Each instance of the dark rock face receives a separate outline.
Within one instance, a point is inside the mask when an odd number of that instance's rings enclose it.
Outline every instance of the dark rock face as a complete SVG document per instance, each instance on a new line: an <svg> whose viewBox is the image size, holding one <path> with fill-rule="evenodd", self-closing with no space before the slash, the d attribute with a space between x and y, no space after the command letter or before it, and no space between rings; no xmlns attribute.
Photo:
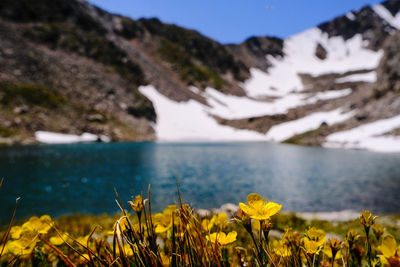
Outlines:
<svg viewBox="0 0 400 267"><path fill-rule="evenodd" d="M318 44L316 48L315 55L315 56L322 60L326 59L327 55L327 52L325 48L319 43Z"/></svg>
<svg viewBox="0 0 400 267"><path fill-rule="evenodd" d="M256 56L261 57L265 56L266 55L279 56L283 57L283 40L278 38L272 37L251 37L244 42L244 44L249 51L250 52Z"/></svg>
<svg viewBox="0 0 400 267"><path fill-rule="evenodd" d="M283 50L284 40L278 38L272 37L251 37L241 44L237 45L227 45L228 49L230 49L235 56L245 63L248 68L255 67L267 71L270 66L270 64L266 58L267 55L270 55L274 57L283 57L284 55Z"/></svg>
<svg viewBox="0 0 400 267"><path fill-rule="evenodd" d="M378 68L377 73L378 77L375 89L375 94L377 98L381 97L389 92L400 93L400 30L396 34L389 39L385 48L385 53L383 58Z"/></svg>
<svg viewBox="0 0 400 267"><path fill-rule="evenodd" d="M329 22L324 23L318 26L324 32L328 33L329 37L340 36L347 40L353 37L357 34L361 34L364 40L369 41L369 48L373 50L379 50L382 46L386 38L393 32L394 28L381 18L373 11L371 7L367 6L359 10L353 12L355 18L353 21L346 16L342 16L335 19Z"/></svg>
<svg viewBox="0 0 400 267"><path fill-rule="evenodd" d="M145 118L153 122L156 122L156 117L157 117L153 106L151 102L150 102L145 98L143 98L142 101L137 101L127 108L127 112L131 115L138 118Z"/></svg>
<svg viewBox="0 0 400 267"><path fill-rule="evenodd" d="M389 0L384 2L383 1L382 5L391 12L391 13L394 17L400 10L400 1L396 0Z"/></svg>
<svg viewBox="0 0 400 267"><path fill-rule="evenodd" d="M99 33L104 33L107 31L88 14L81 3L77 1L63 0L37 0L33 1L27 0L2 0L0 3L0 16L6 19L21 22L36 22L49 23L72 22L78 24L83 30L94 30Z"/></svg>

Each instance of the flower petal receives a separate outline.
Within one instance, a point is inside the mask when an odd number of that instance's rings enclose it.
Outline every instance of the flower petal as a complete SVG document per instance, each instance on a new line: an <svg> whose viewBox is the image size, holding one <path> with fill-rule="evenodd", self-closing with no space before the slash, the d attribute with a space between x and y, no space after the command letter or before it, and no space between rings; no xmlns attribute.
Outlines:
<svg viewBox="0 0 400 267"><path fill-rule="evenodd" d="M215 233L213 233L209 235L206 236L206 237L210 242L214 244L216 242L217 238L219 239L220 237L216 231Z"/></svg>
<svg viewBox="0 0 400 267"><path fill-rule="evenodd" d="M396 242L393 236L388 234L389 235L385 235L382 240L381 250L385 257L389 258L395 255L396 251Z"/></svg>
<svg viewBox="0 0 400 267"><path fill-rule="evenodd" d="M237 233L236 231L233 231L227 234L229 235L226 236L226 240L227 244L231 243L235 241L236 241Z"/></svg>
<svg viewBox="0 0 400 267"><path fill-rule="evenodd" d="M280 211L282 207L283 206L273 202L268 202L265 206L265 207L268 211L269 216L273 216L274 215Z"/></svg>
<svg viewBox="0 0 400 267"><path fill-rule="evenodd" d="M385 256L381 255L379 255L380 261L382 265L382 266L387 267L385 266L390 266L390 264L386 258Z"/></svg>
<svg viewBox="0 0 400 267"><path fill-rule="evenodd" d="M255 193L250 193L247 198L247 203L248 201L249 206L257 210L262 209L265 203L265 201L259 194Z"/></svg>
<svg viewBox="0 0 400 267"><path fill-rule="evenodd" d="M242 211L250 216L255 214L257 212L254 209L243 203L239 203L239 206Z"/></svg>

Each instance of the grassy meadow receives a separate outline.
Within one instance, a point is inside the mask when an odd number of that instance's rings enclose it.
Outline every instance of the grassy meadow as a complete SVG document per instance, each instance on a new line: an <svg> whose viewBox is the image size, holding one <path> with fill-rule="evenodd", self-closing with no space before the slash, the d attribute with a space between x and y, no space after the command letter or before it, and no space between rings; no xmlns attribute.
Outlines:
<svg viewBox="0 0 400 267"><path fill-rule="evenodd" d="M228 212L200 214L179 197L176 205L169 205L160 213L152 213L150 191L145 199L143 195L133 196L131 201L121 201L116 193L116 201L122 213L115 215L72 215L53 219L49 215L35 216L23 222L14 222L14 216L0 234L0 266L275 266L400 266L400 246L398 246L400 217L395 216L376 217L368 211L363 211L358 219L344 222L331 222L319 220L306 220L293 214L280 213L282 206L254 193L250 193L245 201L239 203L239 210L232 214Z"/></svg>

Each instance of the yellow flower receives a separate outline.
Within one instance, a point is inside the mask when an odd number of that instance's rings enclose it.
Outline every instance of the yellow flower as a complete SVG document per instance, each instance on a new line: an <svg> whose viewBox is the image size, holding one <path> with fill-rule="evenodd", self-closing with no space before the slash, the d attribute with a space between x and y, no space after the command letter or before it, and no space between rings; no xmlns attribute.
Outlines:
<svg viewBox="0 0 400 267"><path fill-rule="evenodd" d="M384 256L388 258L395 256L396 252L396 245L397 247L396 241L392 235L388 234L383 237L380 249Z"/></svg>
<svg viewBox="0 0 400 267"><path fill-rule="evenodd" d="M136 196L134 201L128 201L128 202L131 206L134 211L139 212L143 211L144 209L144 201L142 196L140 195L138 195Z"/></svg>
<svg viewBox="0 0 400 267"><path fill-rule="evenodd" d="M7 252L11 253L15 255L25 255L30 254L38 241L36 232L25 232L20 236L18 240L13 240L8 242L6 246L7 246Z"/></svg>
<svg viewBox="0 0 400 267"><path fill-rule="evenodd" d="M250 216L250 218L256 219L259 220L265 220L269 218L279 212L282 207L282 206L276 203L272 202L267 202L267 200L263 198L259 195L255 193L253 193L248 195L247 200L248 205L247 205L243 203L239 203L239 206L242 211Z"/></svg>
<svg viewBox="0 0 400 267"><path fill-rule="evenodd" d="M11 238L16 239L17 239L21 236L22 232L22 227L20 226L15 226L11 228L10 232Z"/></svg>
<svg viewBox="0 0 400 267"><path fill-rule="evenodd" d="M205 237L210 241L210 242L214 244L216 242L218 242L220 246L225 246L236 241L237 233L236 231L233 231L227 234L226 234L223 232L213 233L210 235Z"/></svg>
<svg viewBox="0 0 400 267"><path fill-rule="evenodd" d="M335 256L335 260L338 256L339 253L340 255L340 251L342 247L342 242L336 238L332 238L328 240L326 249L328 249L328 251L325 251L325 254L330 258L332 258L334 254Z"/></svg>
<svg viewBox="0 0 400 267"><path fill-rule="evenodd" d="M357 233L354 229L349 229L351 230L348 230L346 234L346 238L348 242L353 244L353 243L357 241L360 236Z"/></svg>
<svg viewBox="0 0 400 267"><path fill-rule="evenodd" d="M315 241L309 240L305 238L304 241L304 248L307 254L309 254L313 255L314 254L318 255L322 247L319 243Z"/></svg>
<svg viewBox="0 0 400 267"><path fill-rule="evenodd" d="M211 220L205 219L203 219L201 223L204 230L206 231L210 231L214 225L215 219L215 218L214 216Z"/></svg>
<svg viewBox="0 0 400 267"><path fill-rule="evenodd" d="M324 251L325 255L329 258L332 258L332 251L330 247L325 247ZM340 259L341 257L341 251L339 250L335 255L335 260Z"/></svg>
<svg viewBox="0 0 400 267"><path fill-rule="evenodd" d="M215 225L216 225L222 229L226 227L227 225L228 227L229 221L228 223L228 218L227 214L223 213L219 213L219 214L214 217L216 217L215 221Z"/></svg>
<svg viewBox="0 0 400 267"><path fill-rule="evenodd" d="M326 236L324 231L316 228L315 227L311 227L305 232L305 236L303 240L304 242L304 248L308 255L309 254L316 254L318 255L322 248L326 240Z"/></svg>
<svg viewBox="0 0 400 267"><path fill-rule="evenodd" d="M176 205L170 205L161 213L155 214L154 219L154 223L156 227L155 229L156 233L162 233L168 230L172 227L172 217L173 215L176 211ZM178 218L174 218L176 223L176 219Z"/></svg>
<svg viewBox="0 0 400 267"><path fill-rule="evenodd" d="M381 245L379 249L383 255L380 255L379 257L382 264L382 266L400 266L400 259L398 255L397 246L395 238L391 235L388 234L384 236L383 235Z"/></svg>
<svg viewBox="0 0 400 267"><path fill-rule="evenodd" d="M68 239L68 235L69 234L66 233L62 234L62 236L57 235L50 238L49 241L53 244L57 246L62 245L65 241L66 240Z"/></svg>
<svg viewBox="0 0 400 267"><path fill-rule="evenodd" d="M35 231L39 233L40 234L46 234L51 228L53 224L51 217L48 215L44 215L39 218L35 216L32 217L26 222L22 225L22 231Z"/></svg>
<svg viewBox="0 0 400 267"><path fill-rule="evenodd" d="M326 240L326 235L324 231L320 229L318 229L314 227L310 227L305 233L305 235L304 240L313 241L315 241L318 246L323 246Z"/></svg>
<svg viewBox="0 0 400 267"><path fill-rule="evenodd" d="M283 240L277 241L279 240L274 240L272 245L273 245L274 250L277 255L283 257L287 257L291 256L291 251L289 247L288 247Z"/></svg>
<svg viewBox="0 0 400 267"><path fill-rule="evenodd" d="M368 228L372 226L374 224L376 217L373 216L370 211L366 210L364 210L360 216L360 223L363 225Z"/></svg>

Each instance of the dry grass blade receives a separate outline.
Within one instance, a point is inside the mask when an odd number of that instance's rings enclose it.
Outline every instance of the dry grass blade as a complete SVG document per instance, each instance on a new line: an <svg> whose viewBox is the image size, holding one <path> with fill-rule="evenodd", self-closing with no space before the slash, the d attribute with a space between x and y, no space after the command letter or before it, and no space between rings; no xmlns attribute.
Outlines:
<svg viewBox="0 0 400 267"><path fill-rule="evenodd" d="M68 243L66 239L64 239L62 235L58 229L53 225L53 228L66 245L73 251L79 255L84 259L87 260L81 252L80 252L76 249L70 244ZM69 235L66 236L69 238L79 245L83 247L85 247L77 241L72 237Z"/></svg>
<svg viewBox="0 0 400 267"><path fill-rule="evenodd" d="M178 195L179 206L181 209L182 205L182 200L179 188L178 179L178 177L176 169L175 168L175 173L176 183Z"/></svg>
<svg viewBox="0 0 400 267"><path fill-rule="evenodd" d="M115 226L114 232L114 236L115 235L120 255L121 261L123 266L129 266L129 261L125 253L123 246L123 238L121 232L122 232L121 227L121 220L127 218L126 216L122 216L117 222Z"/></svg>
<svg viewBox="0 0 400 267"><path fill-rule="evenodd" d="M9 224L7 229L1 241L2 245L3 244L2 248L0 252L0 257L1 257L4 251L5 247L6 244L11 230L11 228L13 224L15 217L18 204L18 202L20 198L18 198L17 197L16 202L12 217ZM1 182L2 184L3 180L3 178Z"/></svg>
<svg viewBox="0 0 400 267"><path fill-rule="evenodd" d="M45 243L47 245L53 249L63 260L67 265L67 266L72 267L76 267L76 266L62 251L46 240L47 239L41 238L39 236L39 239Z"/></svg>
<svg viewBox="0 0 400 267"><path fill-rule="evenodd" d="M91 263L94 265L94 263L93 259L92 254L89 247L90 243L90 240L98 226L95 226L95 227L89 235L87 241L87 252Z"/></svg>

